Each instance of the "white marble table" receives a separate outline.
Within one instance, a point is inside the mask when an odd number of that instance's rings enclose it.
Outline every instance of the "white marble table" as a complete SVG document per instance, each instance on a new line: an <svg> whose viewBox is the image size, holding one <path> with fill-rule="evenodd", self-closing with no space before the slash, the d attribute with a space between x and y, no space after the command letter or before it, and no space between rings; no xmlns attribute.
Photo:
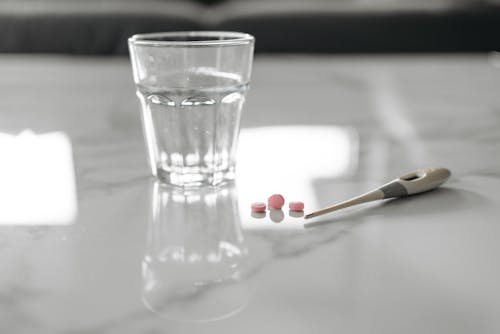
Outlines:
<svg viewBox="0 0 500 334"><path fill-rule="evenodd" d="M388 57L261 57L256 59L252 86L244 113L238 184L218 189L184 192L155 185L148 176L138 110L127 59L20 56L0 56L0 143L5 144L21 131L30 128L37 135L29 137L41 143L43 133L58 132L50 157L27 159L22 173L13 171L0 188L0 334L117 333L441 333L498 333L500 329L500 97L500 71L498 55L456 56ZM304 227L302 219L286 216L282 223L249 217L248 202L266 198L271 192L281 192L289 199L302 199L311 210L362 192L413 169L425 166L447 166L454 172L451 180L441 189L421 196L368 205L325 217L320 224ZM279 144L260 153L254 148L272 136ZM289 150L289 142L302 146L299 153ZM63 150L70 141L73 153Z"/></svg>

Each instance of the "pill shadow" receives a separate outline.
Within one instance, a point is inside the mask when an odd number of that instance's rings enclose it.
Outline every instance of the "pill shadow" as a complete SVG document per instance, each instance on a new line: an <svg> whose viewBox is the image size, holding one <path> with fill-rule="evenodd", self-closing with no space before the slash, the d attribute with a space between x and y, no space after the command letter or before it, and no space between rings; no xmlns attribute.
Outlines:
<svg viewBox="0 0 500 334"><path fill-rule="evenodd" d="M266 212L259 212L251 211L251 217L258 219L262 219L266 217Z"/></svg>
<svg viewBox="0 0 500 334"><path fill-rule="evenodd" d="M272 222L273 221L275 223L279 223L283 221L285 217L284 212L280 209L271 209L269 212L269 216Z"/></svg>
<svg viewBox="0 0 500 334"><path fill-rule="evenodd" d="M300 218L304 216L304 211L295 211L289 210L288 215L291 217L296 218Z"/></svg>

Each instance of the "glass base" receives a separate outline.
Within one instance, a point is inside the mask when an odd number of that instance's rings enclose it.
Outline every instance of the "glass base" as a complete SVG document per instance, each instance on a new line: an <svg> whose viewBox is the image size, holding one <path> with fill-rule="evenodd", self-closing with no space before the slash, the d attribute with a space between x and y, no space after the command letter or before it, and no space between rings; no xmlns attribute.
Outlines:
<svg viewBox="0 0 500 334"><path fill-rule="evenodd" d="M232 168L227 170L209 173L179 173L166 171L162 169L157 169L156 177L161 181L166 183L172 185L180 187L193 187L214 186L224 184L230 182L234 180L235 176L234 168Z"/></svg>

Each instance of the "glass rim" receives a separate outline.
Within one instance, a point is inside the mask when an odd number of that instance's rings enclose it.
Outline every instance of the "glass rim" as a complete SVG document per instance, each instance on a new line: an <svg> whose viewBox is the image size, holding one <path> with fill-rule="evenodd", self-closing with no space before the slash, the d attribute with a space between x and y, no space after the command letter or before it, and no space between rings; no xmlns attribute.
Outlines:
<svg viewBox="0 0 500 334"><path fill-rule="evenodd" d="M132 45L150 46L157 47L172 47L209 46L234 45L242 45L251 43L254 41L254 37L247 33L228 31L176 31L174 32L160 32L135 34L128 39L128 43ZM202 40L189 40L185 41L179 40L161 40L161 38L177 38L175 37L206 38Z"/></svg>

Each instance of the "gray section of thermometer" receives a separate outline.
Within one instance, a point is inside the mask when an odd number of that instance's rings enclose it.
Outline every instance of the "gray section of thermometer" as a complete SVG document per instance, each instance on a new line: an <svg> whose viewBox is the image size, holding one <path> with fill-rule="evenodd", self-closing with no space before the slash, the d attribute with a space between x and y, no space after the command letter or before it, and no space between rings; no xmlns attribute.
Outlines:
<svg viewBox="0 0 500 334"><path fill-rule="evenodd" d="M396 181L394 181L380 188L380 189L384 194L384 198L390 198L408 196L408 192L406 188L400 183Z"/></svg>

